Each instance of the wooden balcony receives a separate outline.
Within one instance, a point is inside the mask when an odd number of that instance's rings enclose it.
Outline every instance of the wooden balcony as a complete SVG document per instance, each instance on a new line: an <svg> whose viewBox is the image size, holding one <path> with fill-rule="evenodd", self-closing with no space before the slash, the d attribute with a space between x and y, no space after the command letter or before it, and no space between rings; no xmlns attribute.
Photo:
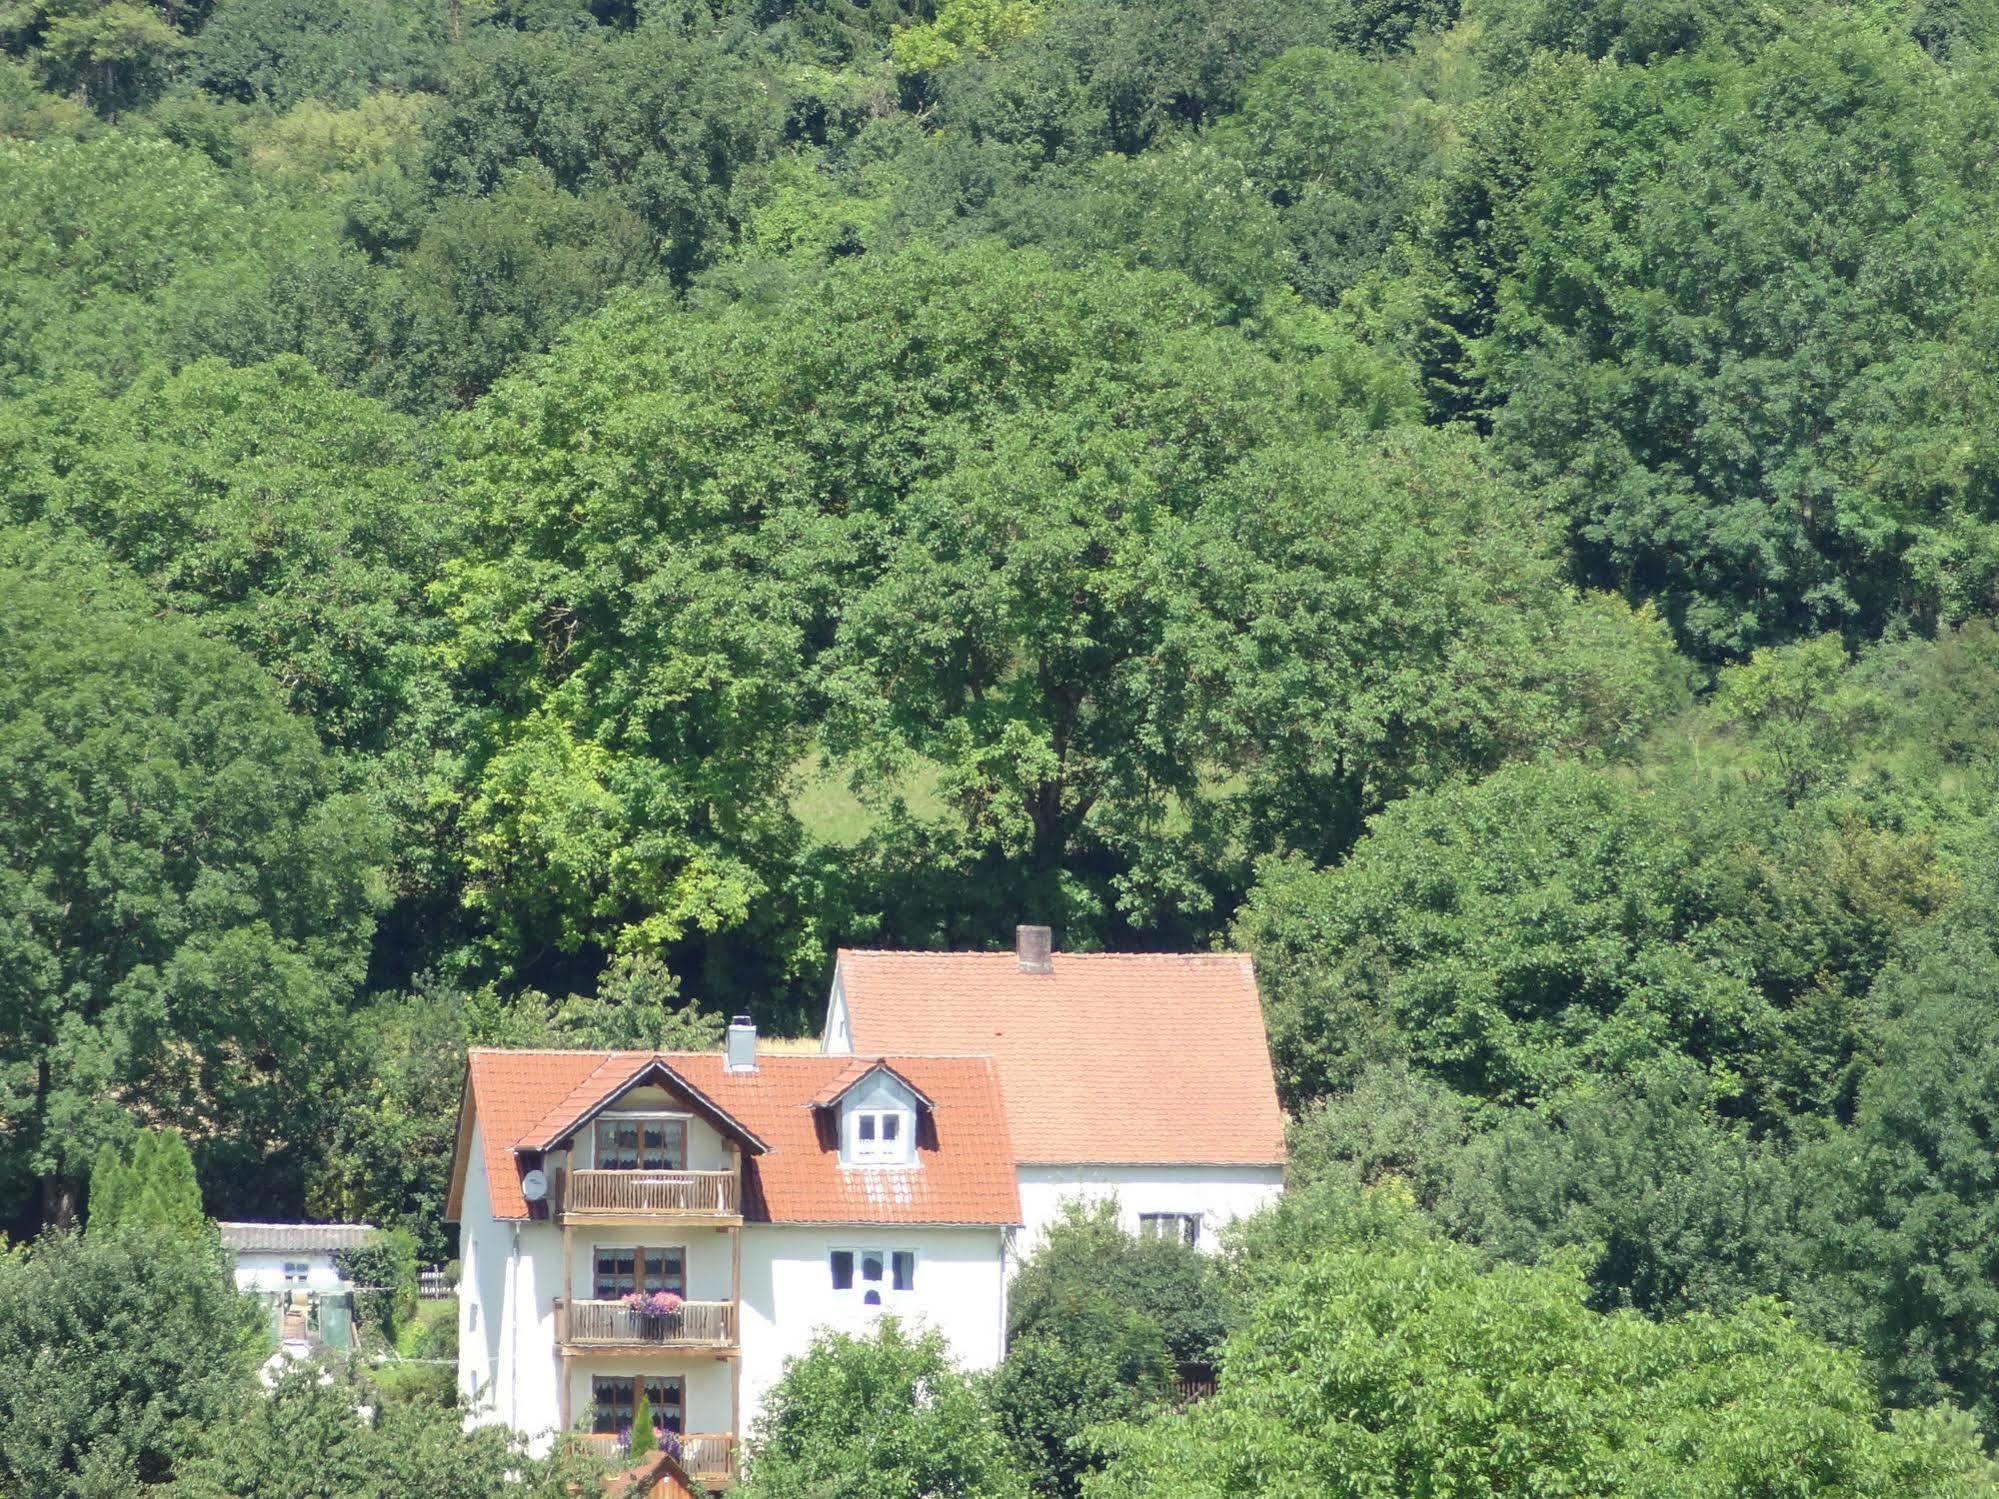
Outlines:
<svg viewBox="0 0 1999 1499"><path fill-rule="evenodd" d="M679 1462L684 1471L694 1478L711 1481L726 1480L733 1476L736 1439L732 1435L709 1433L675 1434L661 1433L662 1447ZM601 1434L585 1434L583 1439L587 1447L601 1457L614 1461L622 1459L629 1449L629 1433Z"/></svg>
<svg viewBox="0 0 1999 1499"><path fill-rule="evenodd" d="M578 1170L556 1175L555 1211L561 1218L572 1221L669 1219L735 1223L741 1222L739 1178L736 1171Z"/></svg>
<svg viewBox="0 0 1999 1499"><path fill-rule="evenodd" d="M650 1351L663 1349L732 1350L737 1344L737 1308L734 1302L684 1302L677 1312L659 1316L636 1312L620 1301L566 1300L558 1298L555 1303L557 1344L569 1349Z"/></svg>

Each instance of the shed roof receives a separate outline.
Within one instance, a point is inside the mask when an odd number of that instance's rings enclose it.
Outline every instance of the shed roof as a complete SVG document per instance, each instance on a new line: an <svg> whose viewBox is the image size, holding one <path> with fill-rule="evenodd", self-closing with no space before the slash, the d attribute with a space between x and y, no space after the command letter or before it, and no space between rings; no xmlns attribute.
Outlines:
<svg viewBox="0 0 1999 1499"><path fill-rule="evenodd" d="M217 1224L223 1246L237 1252L331 1252L359 1247L378 1231L373 1225L362 1223L289 1223L224 1221Z"/></svg>

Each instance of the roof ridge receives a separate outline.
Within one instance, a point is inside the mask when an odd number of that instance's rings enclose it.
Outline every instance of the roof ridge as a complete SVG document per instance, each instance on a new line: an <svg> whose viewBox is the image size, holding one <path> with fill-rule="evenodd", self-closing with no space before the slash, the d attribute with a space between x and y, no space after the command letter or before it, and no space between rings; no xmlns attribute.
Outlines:
<svg viewBox="0 0 1999 1499"><path fill-rule="evenodd" d="M914 1060L950 1061L994 1059L991 1052L923 1051L867 1051L850 1053L760 1052L756 1057L758 1069L772 1063ZM639 1051L619 1049L569 1049L489 1046L468 1049L468 1053L499 1056L566 1056L599 1058L599 1068L621 1058L708 1058L720 1061L725 1057L720 1049L657 1051Z"/></svg>
<svg viewBox="0 0 1999 1499"><path fill-rule="evenodd" d="M1254 955L1244 950L1179 952L1123 951L1079 951L1056 949L1051 952L1051 958L1097 961L1185 961L1250 960ZM959 958L1017 959L1014 949L930 949L841 947L836 949L836 959L851 956L891 957Z"/></svg>

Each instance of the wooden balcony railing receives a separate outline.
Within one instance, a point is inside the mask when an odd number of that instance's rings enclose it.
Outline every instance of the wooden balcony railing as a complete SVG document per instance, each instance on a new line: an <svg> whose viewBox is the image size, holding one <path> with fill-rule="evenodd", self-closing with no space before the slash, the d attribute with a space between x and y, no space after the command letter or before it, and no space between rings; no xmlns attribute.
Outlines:
<svg viewBox="0 0 1999 1499"><path fill-rule="evenodd" d="M740 1217L739 1181L735 1171L575 1170L558 1177L557 1213L568 1216L631 1217Z"/></svg>
<svg viewBox="0 0 1999 1499"><path fill-rule="evenodd" d="M687 1434L660 1433L661 1446L676 1459L690 1476L705 1479L729 1478L733 1473L735 1439L732 1435L703 1433ZM615 1461L625 1456L629 1449L629 1433L594 1433L584 1435L585 1446L602 1457Z"/></svg>
<svg viewBox="0 0 1999 1499"><path fill-rule="evenodd" d="M571 1347L727 1348L736 1344L737 1310L734 1302L684 1302L678 1311L660 1316L636 1312L621 1301L561 1300L555 1302L557 1343Z"/></svg>

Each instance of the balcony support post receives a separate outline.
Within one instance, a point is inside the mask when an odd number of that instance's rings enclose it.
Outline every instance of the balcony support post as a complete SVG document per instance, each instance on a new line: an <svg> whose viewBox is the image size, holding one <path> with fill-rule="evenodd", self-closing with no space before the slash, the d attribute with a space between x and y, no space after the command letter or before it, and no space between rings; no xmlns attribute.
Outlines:
<svg viewBox="0 0 1999 1499"><path fill-rule="evenodd" d="M566 1347L559 1347L558 1352L558 1402L559 1424L561 1432L566 1433L572 1429L571 1407L572 1399L572 1364L571 1355Z"/></svg>
<svg viewBox="0 0 1999 1499"><path fill-rule="evenodd" d="M731 1398L729 1476L734 1477L734 1441L739 1437L741 1428L742 1377L741 1334L741 1230L729 1230L732 1243L732 1275L731 1314L734 1320L731 1340L737 1348L736 1356L730 1359Z"/></svg>

